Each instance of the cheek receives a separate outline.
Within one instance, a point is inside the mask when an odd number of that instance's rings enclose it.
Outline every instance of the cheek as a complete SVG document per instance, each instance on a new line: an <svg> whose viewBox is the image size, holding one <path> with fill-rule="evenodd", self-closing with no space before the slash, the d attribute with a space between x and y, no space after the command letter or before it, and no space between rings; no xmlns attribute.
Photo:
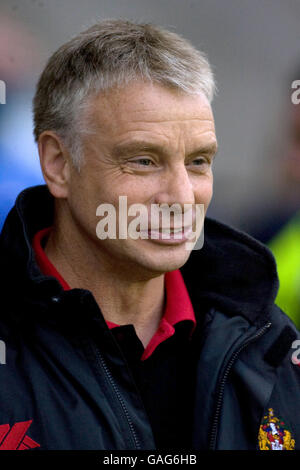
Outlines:
<svg viewBox="0 0 300 470"><path fill-rule="evenodd" d="M73 219L76 223L87 231L94 231L94 228L96 228L97 219L96 214L96 204L89 198L87 194L83 194L82 192L78 192L78 195L74 195L69 202L69 208Z"/></svg>
<svg viewBox="0 0 300 470"><path fill-rule="evenodd" d="M211 180L208 191L207 192L207 205L209 205L211 201L213 194L213 179L211 179Z"/></svg>
<svg viewBox="0 0 300 470"><path fill-rule="evenodd" d="M213 179L212 175L208 178L204 180L199 183L196 191L195 192L195 197L196 203L200 204L204 204L206 210L212 199L213 191Z"/></svg>
<svg viewBox="0 0 300 470"><path fill-rule="evenodd" d="M141 203L146 204L153 199L154 195L159 192L160 186L158 182L149 176L145 177L134 175L130 176L129 177L120 182L121 183L116 185L111 189L118 195L127 196L128 205L137 203Z"/></svg>
<svg viewBox="0 0 300 470"><path fill-rule="evenodd" d="M71 189L69 193L68 202L69 209L73 219L76 223L90 232L95 232L97 221L96 210L101 201L101 195L95 183L91 178L88 178L83 174L73 179Z"/></svg>

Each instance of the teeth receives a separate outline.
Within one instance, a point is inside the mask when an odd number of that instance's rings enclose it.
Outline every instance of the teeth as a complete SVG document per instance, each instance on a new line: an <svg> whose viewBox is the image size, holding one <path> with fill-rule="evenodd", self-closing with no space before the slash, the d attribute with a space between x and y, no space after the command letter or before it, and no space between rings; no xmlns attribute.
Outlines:
<svg viewBox="0 0 300 470"><path fill-rule="evenodd" d="M167 234L173 233L177 233L182 232L182 227L178 228L170 229L160 229L161 233L169 233Z"/></svg>

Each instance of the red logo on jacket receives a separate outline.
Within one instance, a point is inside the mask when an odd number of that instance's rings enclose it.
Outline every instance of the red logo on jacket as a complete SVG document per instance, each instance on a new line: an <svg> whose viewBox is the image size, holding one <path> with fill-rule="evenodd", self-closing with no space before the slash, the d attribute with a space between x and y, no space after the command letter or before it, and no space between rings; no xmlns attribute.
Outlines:
<svg viewBox="0 0 300 470"><path fill-rule="evenodd" d="M0 450L25 450L41 446L39 444L29 437L26 433L32 422L32 420L28 421L20 422L15 423L11 428L9 424L0 425Z"/></svg>

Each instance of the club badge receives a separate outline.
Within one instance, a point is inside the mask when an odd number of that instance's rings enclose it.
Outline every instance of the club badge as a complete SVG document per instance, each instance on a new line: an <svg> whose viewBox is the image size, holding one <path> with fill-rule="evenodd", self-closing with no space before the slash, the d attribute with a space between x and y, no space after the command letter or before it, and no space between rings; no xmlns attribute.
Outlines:
<svg viewBox="0 0 300 470"><path fill-rule="evenodd" d="M260 428L258 437L260 450L294 450L295 442L290 431L286 426L283 420L275 416L273 408L268 408L268 415L264 416Z"/></svg>

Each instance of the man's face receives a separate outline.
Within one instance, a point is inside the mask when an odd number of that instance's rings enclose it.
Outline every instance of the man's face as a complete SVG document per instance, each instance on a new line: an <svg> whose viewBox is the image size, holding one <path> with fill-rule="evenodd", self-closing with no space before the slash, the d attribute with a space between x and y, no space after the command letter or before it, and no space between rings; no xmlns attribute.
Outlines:
<svg viewBox="0 0 300 470"><path fill-rule="evenodd" d="M206 211L211 199L213 183L212 162L216 149L216 140L213 115L208 100L203 96L193 96L172 91L161 86L135 82L121 89L99 94L93 101L89 110L89 117L92 121L95 132L84 138L84 163L80 172L72 169L68 195L68 204L73 220L101 257L101 253L119 268L126 266L135 272L157 274L180 268L187 260L190 253L186 248L184 240L173 241L152 239L114 239L98 240L96 233L96 226L100 219L96 215L96 209L100 204L109 203L115 206L118 220L119 196L127 196L127 205L138 203L145 205L149 211L152 204L179 204L183 209L185 204L203 204Z"/></svg>

